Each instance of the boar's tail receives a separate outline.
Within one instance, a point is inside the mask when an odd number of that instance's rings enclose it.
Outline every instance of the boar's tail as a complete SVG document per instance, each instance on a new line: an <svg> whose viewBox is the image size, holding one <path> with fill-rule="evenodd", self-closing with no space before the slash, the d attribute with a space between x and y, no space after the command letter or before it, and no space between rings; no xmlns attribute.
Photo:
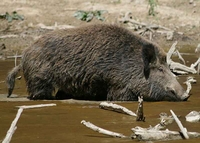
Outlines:
<svg viewBox="0 0 200 143"><path fill-rule="evenodd" d="M11 97L9 96L11 95L15 85L15 79L21 68L21 64L19 64L19 65L13 68L9 73L6 80L7 85L8 89L8 93L7 97Z"/></svg>

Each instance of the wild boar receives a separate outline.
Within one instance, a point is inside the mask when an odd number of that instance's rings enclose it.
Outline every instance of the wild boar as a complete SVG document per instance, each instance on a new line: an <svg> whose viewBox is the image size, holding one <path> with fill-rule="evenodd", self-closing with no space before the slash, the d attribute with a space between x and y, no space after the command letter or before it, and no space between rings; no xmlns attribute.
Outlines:
<svg viewBox="0 0 200 143"><path fill-rule="evenodd" d="M88 100L131 101L137 100L139 96L143 96L144 100L149 101L159 101L163 100L178 101L183 101L188 99L189 95L187 94L171 72L166 62L166 54L162 48L155 44L137 35L126 29L116 25L98 24L94 25L89 25L71 29L53 31L41 37L30 47L24 50L21 64L16 67L9 73L7 78L8 92L8 97L11 95L15 84L15 77L21 68L22 69L30 99L32 100L61 98L68 98ZM51 95L57 91L58 91L55 97Z"/></svg>

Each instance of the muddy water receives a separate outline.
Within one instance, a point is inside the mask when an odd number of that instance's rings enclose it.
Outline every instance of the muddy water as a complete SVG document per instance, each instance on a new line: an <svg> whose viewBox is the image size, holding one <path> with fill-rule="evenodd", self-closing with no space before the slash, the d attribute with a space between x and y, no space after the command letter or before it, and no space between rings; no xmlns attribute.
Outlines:
<svg viewBox="0 0 200 143"><path fill-rule="evenodd" d="M80 123L83 120L89 121L100 127L113 131L121 133L128 136L131 135L131 128L136 126L147 127L156 125L159 121L158 116L161 112L165 112L170 115L170 108L178 115L180 115L180 119L188 131L193 131L200 132L200 123L189 123L185 121L185 116L192 110L200 111L200 83L198 82L192 86L191 96L187 102L144 102L144 113L146 118L146 122L136 122L134 117L122 114L104 110L98 108L99 103L89 102L76 102L71 100L65 101L14 101L11 102L7 101L0 101L0 142L5 136L7 131L17 112L16 106L37 104L56 103L58 106L33 109L28 109L24 110L17 124L17 129L12 138L12 143L23 143L27 142L32 143L45 143L43 142L53 143L58 142L63 143L67 142L72 143L111 143L116 142L122 143L127 142L139 142L135 140L114 138L103 135L88 129ZM0 61L0 99L6 99L7 90L4 81L8 72L14 65L14 61ZM14 93L22 97L27 95L23 79L16 82ZM133 111L136 111L138 102L124 102L119 104L124 106ZM186 142L195 143L200 142L200 139L191 139L190 141L186 140L166 141L172 143L179 143ZM188 64L196 60L196 57L190 55L184 57ZM169 130L179 131L178 126L174 123L168 126ZM181 84L185 81L187 76L178 77ZM200 76L194 75L195 78L200 82Z"/></svg>

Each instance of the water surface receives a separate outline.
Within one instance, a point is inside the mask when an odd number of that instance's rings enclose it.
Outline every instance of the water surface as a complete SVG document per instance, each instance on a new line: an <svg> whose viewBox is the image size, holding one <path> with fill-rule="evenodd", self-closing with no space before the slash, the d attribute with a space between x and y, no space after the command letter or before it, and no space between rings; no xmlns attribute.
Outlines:
<svg viewBox="0 0 200 143"><path fill-rule="evenodd" d="M134 117L98 108L99 102L75 102L71 100L65 101L18 101L15 99L11 99L14 101L0 101L0 142L4 138L9 127L16 115L18 108L15 106L27 105L51 103L55 103L58 105L54 107L48 107L33 109L25 109L22 114L17 124L17 129L11 141L13 143L45 143L43 142L53 143L58 142L63 143L67 142L72 143L111 143L138 142L137 140L123 139L109 137L90 130L80 123L83 120L89 121L98 126L109 130L121 133L128 136L132 134L131 129L136 126L147 127L156 125L159 121L158 117L161 112L165 112L170 115L170 108L178 115L180 115L180 120L187 129L189 131L200 132L200 123L189 123L185 121L185 115L194 110L200 111L200 76L196 75L193 75L197 81L197 83L192 85L191 96L187 102L144 102L144 114L146 118L146 122L136 122ZM0 99L6 97L7 91L4 81L9 70L13 68L15 62L11 60L9 61L0 61ZM13 93L18 95L21 97L27 96L25 83L24 83L23 79L16 81L15 89ZM118 104L124 106L133 111L136 111L138 103L136 102L123 102ZM172 143L179 143L186 142L195 143L200 142L200 139L192 139L190 140L186 140L166 141ZM184 57L186 60L188 65L196 59L196 57L189 55ZM175 122L167 127L170 130L179 131L179 129ZM179 81L186 89L186 86L182 83L186 80L187 76L179 76Z"/></svg>

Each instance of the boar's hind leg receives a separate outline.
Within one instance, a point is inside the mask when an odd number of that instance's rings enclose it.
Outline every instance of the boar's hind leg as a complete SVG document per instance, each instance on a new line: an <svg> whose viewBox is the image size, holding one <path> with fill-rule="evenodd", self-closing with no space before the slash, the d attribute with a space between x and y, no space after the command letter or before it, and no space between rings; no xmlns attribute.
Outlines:
<svg viewBox="0 0 200 143"><path fill-rule="evenodd" d="M30 78L27 84L28 85L27 89L28 87L29 96L28 98L32 100L40 100L42 99L51 100L55 98L53 97L52 94L54 90L54 88L51 83L47 83L46 81L41 80L37 80L37 82L31 81Z"/></svg>

